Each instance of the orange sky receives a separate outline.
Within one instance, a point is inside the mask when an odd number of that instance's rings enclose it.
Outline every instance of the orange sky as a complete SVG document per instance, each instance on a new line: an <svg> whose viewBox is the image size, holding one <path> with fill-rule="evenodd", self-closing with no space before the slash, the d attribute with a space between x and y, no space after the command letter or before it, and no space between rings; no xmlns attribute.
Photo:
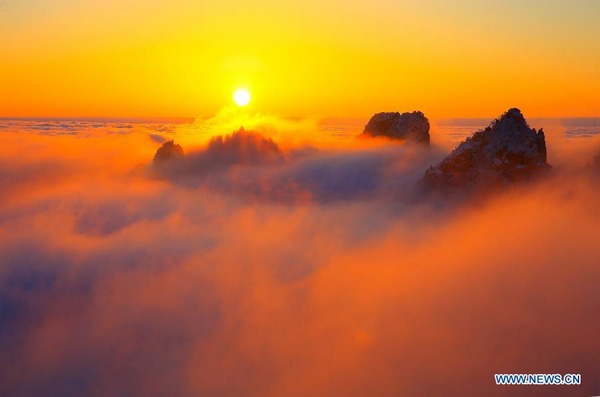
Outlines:
<svg viewBox="0 0 600 397"><path fill-rule="evenodd" d="M367 117L375 111L421 109L431 118L495 116L512 106L519 106L529 117L560 116L600 116L600 37L596 26L600 16L600 2L594 0L560 1L505 1L495 5L473 1L434 1L404 2L388 0L353 1L284 1L280 2L159 0L106 1L71 0L5 0L0 3L0 116L95 117L179 117L210 116L231 103L231 94L237 87L246 86L253 94L252 110L284 116L338 116Z"/></svg>

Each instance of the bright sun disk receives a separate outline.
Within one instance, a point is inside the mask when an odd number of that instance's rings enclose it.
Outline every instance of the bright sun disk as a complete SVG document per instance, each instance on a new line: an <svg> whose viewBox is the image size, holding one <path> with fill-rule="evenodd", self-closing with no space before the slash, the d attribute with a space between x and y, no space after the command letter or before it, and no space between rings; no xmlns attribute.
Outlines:
<svg viewBox="0 0 600 397"><path fill-rule="evenodd" d="M251 97L249 91L245 89L239 89L234 92L233 97L235 103L239 106L244 106L248 105L251 99Z"/></svg>

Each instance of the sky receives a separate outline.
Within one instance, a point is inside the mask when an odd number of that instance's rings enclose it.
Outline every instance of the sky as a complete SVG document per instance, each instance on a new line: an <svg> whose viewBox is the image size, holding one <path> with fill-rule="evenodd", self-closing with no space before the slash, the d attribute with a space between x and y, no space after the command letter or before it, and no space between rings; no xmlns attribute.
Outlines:
<svg viewBox="0 0 600 397"><path fill-rule="evenodd" d="M515 105L531 117L600 117L600 35L596 29L600 14L599 0L554 1L402 1L380 0L358 1L220 1L160 0L103 1L71 0L1 0L0 5L0 117L211 117L230 104L233 90L245 86L252 94L251 110L286 117L368 117L375 112L421 110L431 118L492 117Z"/></svg>

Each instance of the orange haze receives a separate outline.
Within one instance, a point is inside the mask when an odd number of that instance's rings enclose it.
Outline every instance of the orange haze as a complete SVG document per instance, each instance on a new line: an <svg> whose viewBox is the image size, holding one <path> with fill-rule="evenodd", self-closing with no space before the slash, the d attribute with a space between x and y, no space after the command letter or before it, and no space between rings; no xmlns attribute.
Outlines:
<svg viewBox="0 0 600 397"><path fill-rule="evenodd" d="M333 150L325 142L284 142L301 124L288 131L263 128L282 148L283 164L235 165L194 176L192 186L177 179L156 179L149 164L157 145L144 131L157 126L115 125L106 130L82 129L75 136L52 133L2 132L0 199L0 294L2 301L0 380L4 396L55 395L210 396L399 396L464 395L563 396L566 387L549 387L500 389L492 383L495 372L582 373L583 386L568 389L589 396L598 388L598 283L600 279L597 210L600 205L597 180L562 167L585 152L579 146L553 158L562 160L555 176L539 184L516 188L481 202L452 206L441 203L407 202L398 197L443 149L419 150L390 144L361 147L348 144ZM207 163L206 142L184 149ZM383 178L386 183L371 196L369 181ZM187 133L176 128L169 133L178 139ZM355 178L339 180L346 171Z"/></svg>
<svg viewBox="0 0 600 397"><path fill-rule="evenodd" d="M130 1L43 0L7 1L0 3L0 116L105 117L211 116L230 103L233 91L242 85L252 91L254 110L286 116L353 116L365 118L376 111L419 109L431 118L494 116L502 109L518 106L531 117L600 116L600 38L596 27L600 14L598 1L554 2L540 1L483 3L451 0L408 2L385 0L342 2L302 1L262 2L252 1L212 2L140 0Z"/></svg>

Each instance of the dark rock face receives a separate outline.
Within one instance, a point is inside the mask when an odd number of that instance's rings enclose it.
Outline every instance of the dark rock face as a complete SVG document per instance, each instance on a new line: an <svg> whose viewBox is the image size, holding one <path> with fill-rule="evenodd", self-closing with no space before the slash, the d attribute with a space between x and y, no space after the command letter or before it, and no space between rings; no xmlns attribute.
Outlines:
<svg viewBox="0 0 600 397"><path fill-rule="evenodd" d="M153 159L153 163L156 164L163 163L172 160L180 158L184 156L183 148L179 145L174 143L174 140L171 140L164 143L157 151Z"/></svg>
<svg viewBox="0 0 600 397"><path fill-rule="evenodd" d="M373 116L365 127L362 136L380 137L381 136L393 139L412 141L426 144L430 144L430 134L429 136L430 125L428 120L422 112L417 111L410 113L388 112L378 113Z"/></svg>
<svg viewBox="0 0 600 397"><path fill-rule="evenodd" d="M426 189L446 191L451 190L460 190L487 187L503 184L530 177L550 167L546 161L546 149L544 133L542 129L538 131L529 127L519 109L513 108L508 111L484 130L475 133L464 141L449 155L437 165L428 169L422 181Z"/></svg>

